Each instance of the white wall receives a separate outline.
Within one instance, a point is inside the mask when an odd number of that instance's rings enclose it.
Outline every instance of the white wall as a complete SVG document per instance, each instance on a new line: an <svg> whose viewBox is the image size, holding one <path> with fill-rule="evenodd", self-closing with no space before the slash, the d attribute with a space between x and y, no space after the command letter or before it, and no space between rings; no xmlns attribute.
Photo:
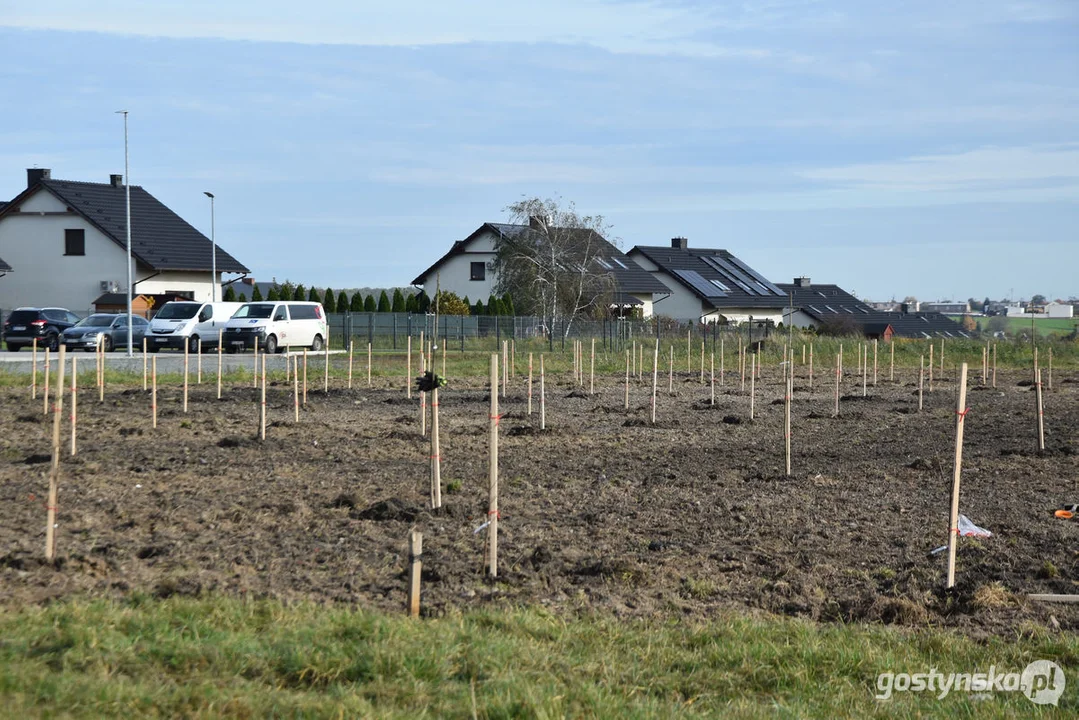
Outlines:
<svg viewBox="0 0 1079 720"><path fill-rule="evenodd" d="M94 300L102 294L101 281L114 281L121 292L127 292L126 250L77 214L66 212L66 206L48 191L39 191L22 203L20 212L9 214L0 221L0 256L14 268L0 280L0 307L6 311L19 306L61 306L77 313L91 312ZM167 272L134 286L137 293L156 293L176 290L194 292L196 300L209 300L211 293L211 273ZM65 256L65 229L83 229L85 233L85 256ZM136 281L154 273L138 265L133 275ZM44 215L31 213L64 213Z"/></svg>
<svg viewBox="0 0 1079 720"><path fill-rule="evenodd" d="M467 296L472 304L481 299L486 304L490 295L494 294L495 278L489 267L485 273L485 279L481 281L471 281L471 262L490 263L494 258L494 235L490 232L484 232L469 243L464 252L448 259L435 271L423 278L423 289L428 296L433 298L436 292L436 284L444 291L452 292L463 299Z"/></svg>
<svg viewBox="0 0 1079 720"><path fill-rule="evenodd" d="M1074 308L1071 304L1053 303L1048 303L1046 306L1046 315L1051 318L1072 318L1074 314Z"/></svg>

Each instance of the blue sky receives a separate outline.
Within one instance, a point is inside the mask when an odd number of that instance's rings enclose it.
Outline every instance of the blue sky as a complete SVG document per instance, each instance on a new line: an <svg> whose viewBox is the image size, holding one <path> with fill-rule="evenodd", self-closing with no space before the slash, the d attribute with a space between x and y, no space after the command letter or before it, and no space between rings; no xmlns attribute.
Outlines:
<svg viewBox="0 0 1079 720"><path fill-rule="evenodd" d="M691 245L727 248L776 282L804 274L874 299L1079 295L1079 4L1068 0L909 2L778 0L728 2L553 0L540 4L511 2L213 2L186 0L21 3L5 0L0 9L0 196L12 197L25 186L25 167L51 167L55 178L103 181L123 168L122 120L113 110L130 110L131 178L209 234L208 189L217 196L217 240L265 280L275 277L326 287L403 285L482 222L504 219L503 207L525 196L560 196L584 213L604 215L624 249L686 235Z"/></svg>

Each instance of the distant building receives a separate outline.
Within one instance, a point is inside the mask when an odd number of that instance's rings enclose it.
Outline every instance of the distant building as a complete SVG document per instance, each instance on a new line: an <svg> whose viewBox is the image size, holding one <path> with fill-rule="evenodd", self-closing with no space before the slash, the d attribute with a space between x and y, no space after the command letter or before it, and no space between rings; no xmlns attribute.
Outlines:
<svg viewBox="0 0 1079 720"><path fill-rule="evenodd" d="M1065 303L1050 302L1045 307L1045 313L1048 318L1070 318L1074 317L1074 305Z"/></svg>
<svg viewBox="0 0 1079 720"><path fill-rule="evenodd" d="M946 315L965 315L971 313L969 302L963 302L931 302L921 303L919 310L923 312L938 313Z"/></svg>
<svg viewBox="0 0 1079 720"><path fill-rule="evenodd" d="M882 312L898 312L902 310L903 302L892 300L891 301L873 302L867 302L867 305L874 310ZM912 303L913 307L908 307L908 310L918 310L917 303Z"/></svg>

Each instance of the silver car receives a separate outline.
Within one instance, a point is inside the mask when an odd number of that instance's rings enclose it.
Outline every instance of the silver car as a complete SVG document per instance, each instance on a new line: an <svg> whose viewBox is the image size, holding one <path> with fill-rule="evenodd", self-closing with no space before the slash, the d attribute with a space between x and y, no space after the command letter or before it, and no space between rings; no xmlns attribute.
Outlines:
<svg viewBox="0 0 1079 720"><path fill-rule="evenodd" d="M98 341L103 342L105 351L126 347L127 341L128 319L126 314L110 314L98 313L89 316L72 327L65 330L63 334L63 341L68 349L82 348L88 352L96 348ZM144 337L149 327L148 321L141 317L132 315L131 319L133 344L137 348L141 348Z"/></svg>

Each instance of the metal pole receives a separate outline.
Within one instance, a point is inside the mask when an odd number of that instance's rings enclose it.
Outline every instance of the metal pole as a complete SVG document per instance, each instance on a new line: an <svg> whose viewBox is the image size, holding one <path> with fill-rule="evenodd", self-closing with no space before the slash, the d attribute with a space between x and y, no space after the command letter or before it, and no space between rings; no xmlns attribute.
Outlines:
<svg viewBox="0 0 1079 720"><path fill-rule="evenodd" d="M115 111L124 116L124 131L125 169L124 178L126 201L126 242L127 264L127 357L133 357L132 283L131 234L131 213L128 142L128 111Z"/></svg>
<svg viewBox="0 0 1079 720"><path fill-rule="evenodd" d="M211 302L216 302L217 279L216 266L216 251L215 228L215 197L211 192L204 191L205 195L211 199L211 224L212 262Z"/></svg>

